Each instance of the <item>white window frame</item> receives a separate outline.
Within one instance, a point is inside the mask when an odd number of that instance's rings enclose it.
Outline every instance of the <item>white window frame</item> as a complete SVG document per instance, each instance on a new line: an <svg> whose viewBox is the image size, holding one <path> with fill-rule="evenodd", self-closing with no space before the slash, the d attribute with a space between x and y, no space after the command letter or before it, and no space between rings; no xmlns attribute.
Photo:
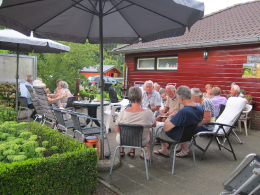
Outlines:
<svg viewBox="0 0 260 195"><path fill-rule="evenodd" d="M154 60L155 62L155 58L154 57L152 58L139 58L137 61L137 70L155 70L154 64L153 63L153 67L147 68L140 68L139 64L140 66L140 61L143 60Z"/></svg>
<svg viewBox="0 0 260 195"><path fill-rule="evenodd" d="M156 67L157 65L157 70L177 70L178 68L178 56L172 56L170 57L158 57L157 60ZM159 60L162 59L177 59L177 67L159 67Z"/></svg>

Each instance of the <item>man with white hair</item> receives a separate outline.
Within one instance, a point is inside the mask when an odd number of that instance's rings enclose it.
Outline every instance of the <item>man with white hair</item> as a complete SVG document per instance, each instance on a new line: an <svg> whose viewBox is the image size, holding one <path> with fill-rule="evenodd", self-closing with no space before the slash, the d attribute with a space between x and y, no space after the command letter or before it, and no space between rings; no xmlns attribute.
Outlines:
<svg viewBox="0 0 260 195"><path fill-rule="evenodd" d="M150 103L151 109L153 112L160 109L161 103L161 98L158 92L156 92L153 88L153 83L151 80L144 82L145 90L142 95L142 108L148 108L149 103Z"/></svg>
<svg viewBox="0 0 260 195"><path fill-rule="evenodd" d="M244 95L241 93L240 92L240 87L237 85L232 85L231 88L231 92L230 90L231 96L232 97L242 97L243 99Z"/></svg>
<svg viewBox="0 0 260 195"><path fill-rule="evenodd" d="M160 85L158 83L154 83L153 86L154 90L158 92L159 92L160 88Z"/></svg>
<svg viewBox="0 0 260 195"><path fill-rule="evenodd" d="M159 115L156 119L156 121L165 122L166 118L160 117L162 116L168 117L170 115L174 113L177 113L184 105L178 101L176 94L176 90L175 86L171 85L168 85L166 88L166 93L168 97L167 96L166 106L165 104L164 109L160 110L160 116Z"/></svg>
<svg viewBox="0 0 260 195"><path fill-rule="evenodd" d="M27 101L28 108L30 109L34 109L34 107L30 98L30 95L26 87L26 85L30 86L33 90L32 81L33 83L33 76L31 75L27 75L25 80L27 81L25 82L21 82L20 85L20 92L22 97L26 97ZM38 113L34 110L32 114L31 113L31 118L34 118L36 113Z"/></svg>

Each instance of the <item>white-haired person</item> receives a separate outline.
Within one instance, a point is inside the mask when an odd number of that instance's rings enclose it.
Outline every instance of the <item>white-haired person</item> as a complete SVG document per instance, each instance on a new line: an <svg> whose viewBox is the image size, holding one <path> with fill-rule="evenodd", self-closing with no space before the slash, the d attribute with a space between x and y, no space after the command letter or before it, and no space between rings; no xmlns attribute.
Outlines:
<svg viewBox="0 0 260 195"><path fill-rule="evenodd" d="M215 122L215 108L213 103L210 99L206 99L204 98L202 93L199 88L192 88L191 91L192 96L192 100L199 106L201 106L204 112L204 116L202 121L202 125L197 127L196 128L194 134L197 134L198 132L205 131L213 131L214 127L214 125L206 125L206 124L211 122ZM180 157L180 158L188 156L190 153L189 149L187 145L188 144L182 144L176 149L176 153L178 150L178 152L176 155L176 157Z"/></svg>
<svg viewBox="0 0 260 195"><path fill-rule="evenodd" d="M63 96L64 96L65 93L66 95L66 96L60 100L60 104L61 103L63 108L65 108L67 104L68 97L72 97L72 95L69 89L68 90L68 86L67 82L63 81L60 81L57 86L58 86L59 92L60 90L59 94L60 93L58 97Z"/></svg>
<svg viewBox="0 0 260 195"><path fill-rule="evenodd" d="M150 133L149 126L151 126L155 127L156 123L155 118L151 110L142 108L141 106L142 102L142 94L141 90L138 86L134 86L129 88L128 97L131 102L131 108L121 111L117 118L117 124L121 123L126 124L134 124L139 125L148 126L143 129L142 141L142 145L150 145ZM116 140L119 145L120 141L119 127L116 124L115 129L116 133L117 131ZM131 157L135 157L135 149L131 148L127 155ZM150 155L150 147L147 147L146 159L149 159ZM120 148L120 154L121 156L125 156L124 148ZM141 153L141 158L145 158L144 157Z"/></svg>
<svg viewBox="0 0 260 195"><path fill-rule="evenodd" d="M27 101L28 108L30 109L34 109L34 107L31 100L29 92L26 87L26 85L30 86L33 90L32 81L33 83L33 76L31 75L27 75L25 79L26 82L21 82L20 84L20 88L19 86L20 92L22 97L26 97ZM35 118L35 114L37 113L35 109L31 115L31 118Z"/></svg>
<svg viewBox="0 0 260 195"><path fill-rule="evenodd" d="M153 83L151 80L144 82L145 90L142 94L142 108L148 108L149 103L153 112L154 112L160 109L161 105L161 98L158 92L156 92L153 88Z"/></svg>
<svg viewBox="0 0 260 195"><path fill-rule="evenodd" d="M159 92L160 88L160 85L158 83L154 83L153 86L154 90L158 92Z"/></svg>
<svg viewBox="0 0 260 195"><path fill-rule="evenodd" d="M240 87L237 85L232 85L231 88L230 92L231 94L230 98L231 97L242 97L243 99L244 95L241 93L240 92Z"/></svg>
<svg viewBox="0 0 260 195"><path fill-rule="evenodd" d="M168 116L178 112L184 105L178 101L176 94L176 90L175 86L171 85L168 85L166 88L167 100L165 105L163 109L161 110L160 111L160 117L159 115L156 119L156 121L162 122L166 122L165 121Z"/></svg>
<svg viewBox="0 0 260 195"><path fill-rule="evenodd" d="M203 109L199 106L197 106L193 100L191 98L191 91L189 87L185 86L179 86L176 92L178 101L184 105L184 107L176 113L173 117L170 115L165 122L163 128L159 129L156 138L162 140L162 146L160 150L156 150L152 152L155 154L163 156L167 158L169 157L169 151L168 151L166 142L175 142L179 140L182 132L183 127L195 124L201 125L201 122L203 118Z"/></svg>

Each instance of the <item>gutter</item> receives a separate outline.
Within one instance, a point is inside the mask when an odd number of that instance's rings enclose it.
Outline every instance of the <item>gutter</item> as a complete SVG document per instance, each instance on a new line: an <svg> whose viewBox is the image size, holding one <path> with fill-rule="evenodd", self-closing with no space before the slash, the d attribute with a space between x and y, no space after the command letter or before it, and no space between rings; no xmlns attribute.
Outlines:
<svg viewBox="0 0 260 195"><path fill-rule="evenodd" d="M126 71L125 78L125 89L127 89L127 85L128 71L128 67L124 59L123 60L123 56L121 52L120 55L120 56L125 65L126 69L125 73Z"/></svg>
<svg viewBox="0 0 260 195"><path fill-rule="evenodd" d="M133 49L125 50L111 51L111 53L120 53L121 56L123 52L124 53L134 53L147 52L167 50L176 50L185 49L198 48L211 47L220 46L237 45L255 43L259 43L260 41L260 37L256 37L252 38L244 38L240 39L224 40L208 42L199 43L195 43L178 45L167 46L157 47L145 48Z"/></svg>

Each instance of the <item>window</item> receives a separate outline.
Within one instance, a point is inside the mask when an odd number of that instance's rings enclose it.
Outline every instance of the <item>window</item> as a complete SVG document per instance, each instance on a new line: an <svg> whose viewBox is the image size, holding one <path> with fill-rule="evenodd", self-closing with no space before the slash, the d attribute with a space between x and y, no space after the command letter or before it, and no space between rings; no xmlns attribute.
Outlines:
<svg viewBox="0 0 260 195"><path fill-rule="evenodd" d="M178 57L158 57L157 60L157 70L162 70L166 69L177 70L178 62Z"/></svg>
<svg viewBox="0 0 260 195"><path fill-rule="evenodd" d="M144 58L138 58L137 60L137 64L136 69L139 70L177 70L178 66L178 56L164 56L166 57L162 57Z"/></svg>
<svg viewBox="0 0 260 195"><path fill-rule="evenodd" d="M154 66L155 58L139 58L137 64L137 69L140 70L154 70Z"/></svg>

